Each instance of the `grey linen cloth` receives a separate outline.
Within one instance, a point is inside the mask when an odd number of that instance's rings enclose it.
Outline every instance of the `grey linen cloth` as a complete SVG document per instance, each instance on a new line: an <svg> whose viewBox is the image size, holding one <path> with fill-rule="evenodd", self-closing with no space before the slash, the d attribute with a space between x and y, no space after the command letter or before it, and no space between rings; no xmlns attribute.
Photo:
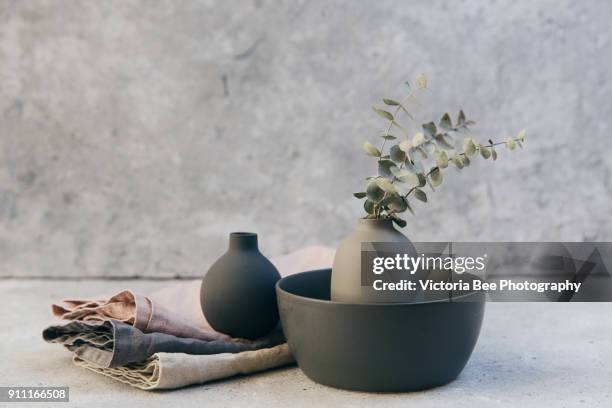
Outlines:
<svg viewBox="0 0 612 408"><path fill-rule="evenodd" d="M280 329L261 339L250 341L203 340L191 338L183 338L163 333L144 333L135 327L117 320L109 320L101 322L88 322L74 321L65 325L51 326L43 331L43 338L48 342L61 344L76 354L80 359L103 368L112 368L135 362L145 361L154 354L160 352L180 353L202 355L224 353L234 353L271 347L284 343L284 337Z"/></svg>
<svg viewBox="0 0 612 408"><path fill-rule="evenodd" d="M200 280L175 284L145 297L127 290L105 299L80 299L64 301L64 305L52 305L53 313L61 319L70 320L68 324L51 326L43 331L43 337L46 341L63 345L74 353L73 361L76 365L144 390L169 389L260 371L293 363L294 359L278 328L265 338L254 340L235 339L213 330L205 319L200 309ZM335 253L332 249L318 246L305 248L290 254L271 259L283 276L306 270L311 270L330 267Z"/></svg>

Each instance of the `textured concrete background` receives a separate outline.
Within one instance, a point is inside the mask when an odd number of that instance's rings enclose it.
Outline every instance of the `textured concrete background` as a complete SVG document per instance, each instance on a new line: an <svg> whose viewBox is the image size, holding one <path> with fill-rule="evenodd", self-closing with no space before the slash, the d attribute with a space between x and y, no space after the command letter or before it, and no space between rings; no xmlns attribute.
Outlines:
<svg viewBox="0 0 612 408"><path fill-rule="evenodd" d="M403 81L426 71L431 83L420 118L462 108L479 122L477 139L500 138L527 127L529 137L525 151L503 152L497 164L480 160L461 174L451 168L443 186L408 220L407 235L415 240L612 240L612 160L609 155L612 81L611 3L602 1L335 1L158 1L0 1L0 276L198 276L221 253L230 230L258 231L264 252L273 255L315 242L334 246L361 214L360 203L350 196L376 167L360 150L364 140L374 141L383 124L370 108L382 96L401 97Z"/></svg>

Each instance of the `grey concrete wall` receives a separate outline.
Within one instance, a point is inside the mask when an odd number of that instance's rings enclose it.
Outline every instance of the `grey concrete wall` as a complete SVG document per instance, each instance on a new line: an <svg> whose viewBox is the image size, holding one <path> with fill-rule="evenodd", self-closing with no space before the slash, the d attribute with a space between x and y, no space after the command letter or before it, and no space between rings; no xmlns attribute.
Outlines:
<svg viewBox="0 0 612 408"><path fill-rule="evenodd" d="M361 153L362 142L375 139L383 124L369 108L382 96L401 97L403 80L428 72L431 91L425 98L421 115L463 109L479 121L477 139L500 138L527 127L529 138L524 151L501 153L497 164L479 161L459 174L450 169L444 186L408 220L407 235L415 240L612 240L611 123L612 3L603 1L309 1L1 1L0 11L0 274L4 276L150 276L199 275L223 249L230 230L259 231L264 252L273 255L315 242L334 246L361 214L360 203L350 195L361 188L363 177L374 171L374 163Z"/></svg>

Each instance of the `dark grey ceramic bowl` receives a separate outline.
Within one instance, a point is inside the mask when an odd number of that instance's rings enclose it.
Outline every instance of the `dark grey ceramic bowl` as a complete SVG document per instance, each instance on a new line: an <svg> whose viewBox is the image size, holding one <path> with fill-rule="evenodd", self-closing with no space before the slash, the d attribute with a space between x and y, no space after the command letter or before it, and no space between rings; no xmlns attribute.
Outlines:
<svg viewBox="0 0 612 408"><path fill-rule="evenodd" d="M330 289L331 269L301 273L283 278L277 284L276 288L280 315L285 336L299 366L308 377L321 384L344 389L377 392L400 392L420 390L445 384L455 379L460 373L469 359L478 338L484 313L484 296L482 292L456 293L451 303L447 299L422 303L397 303L355 304L330 301Z"/></svg>

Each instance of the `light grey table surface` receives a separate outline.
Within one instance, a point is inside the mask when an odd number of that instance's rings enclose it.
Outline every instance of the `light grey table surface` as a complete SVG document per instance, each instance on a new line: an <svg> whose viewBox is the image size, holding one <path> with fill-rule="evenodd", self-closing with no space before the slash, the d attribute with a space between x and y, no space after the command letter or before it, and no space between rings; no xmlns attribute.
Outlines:
<svg viewBox="0 0 612 408"><path fill-rule="evenodd" d="M612 303L551 304L547 303L489 303L481 335L471 359L459 378L446 386L422 392L399 394L375 394L343 391L319 385L311 381L296 367L288 367L264 373L166 392L149 392L137 390L72 365L69 352L56 345L46 344L41 337L42 328L55 321L50 312L50 302L67 297L85 297L130 288L144 293L173 283L172 281L38 280L1 280L0 297L2 301L2 329L0 333L0 386L14 385L41 386L70 386L71 402L50 404L54 406L79 406L176 407L207 406L288 407L316 406L423 407L612 407ZM11 403L15 407L44 406L40 404Z"/></svg>

